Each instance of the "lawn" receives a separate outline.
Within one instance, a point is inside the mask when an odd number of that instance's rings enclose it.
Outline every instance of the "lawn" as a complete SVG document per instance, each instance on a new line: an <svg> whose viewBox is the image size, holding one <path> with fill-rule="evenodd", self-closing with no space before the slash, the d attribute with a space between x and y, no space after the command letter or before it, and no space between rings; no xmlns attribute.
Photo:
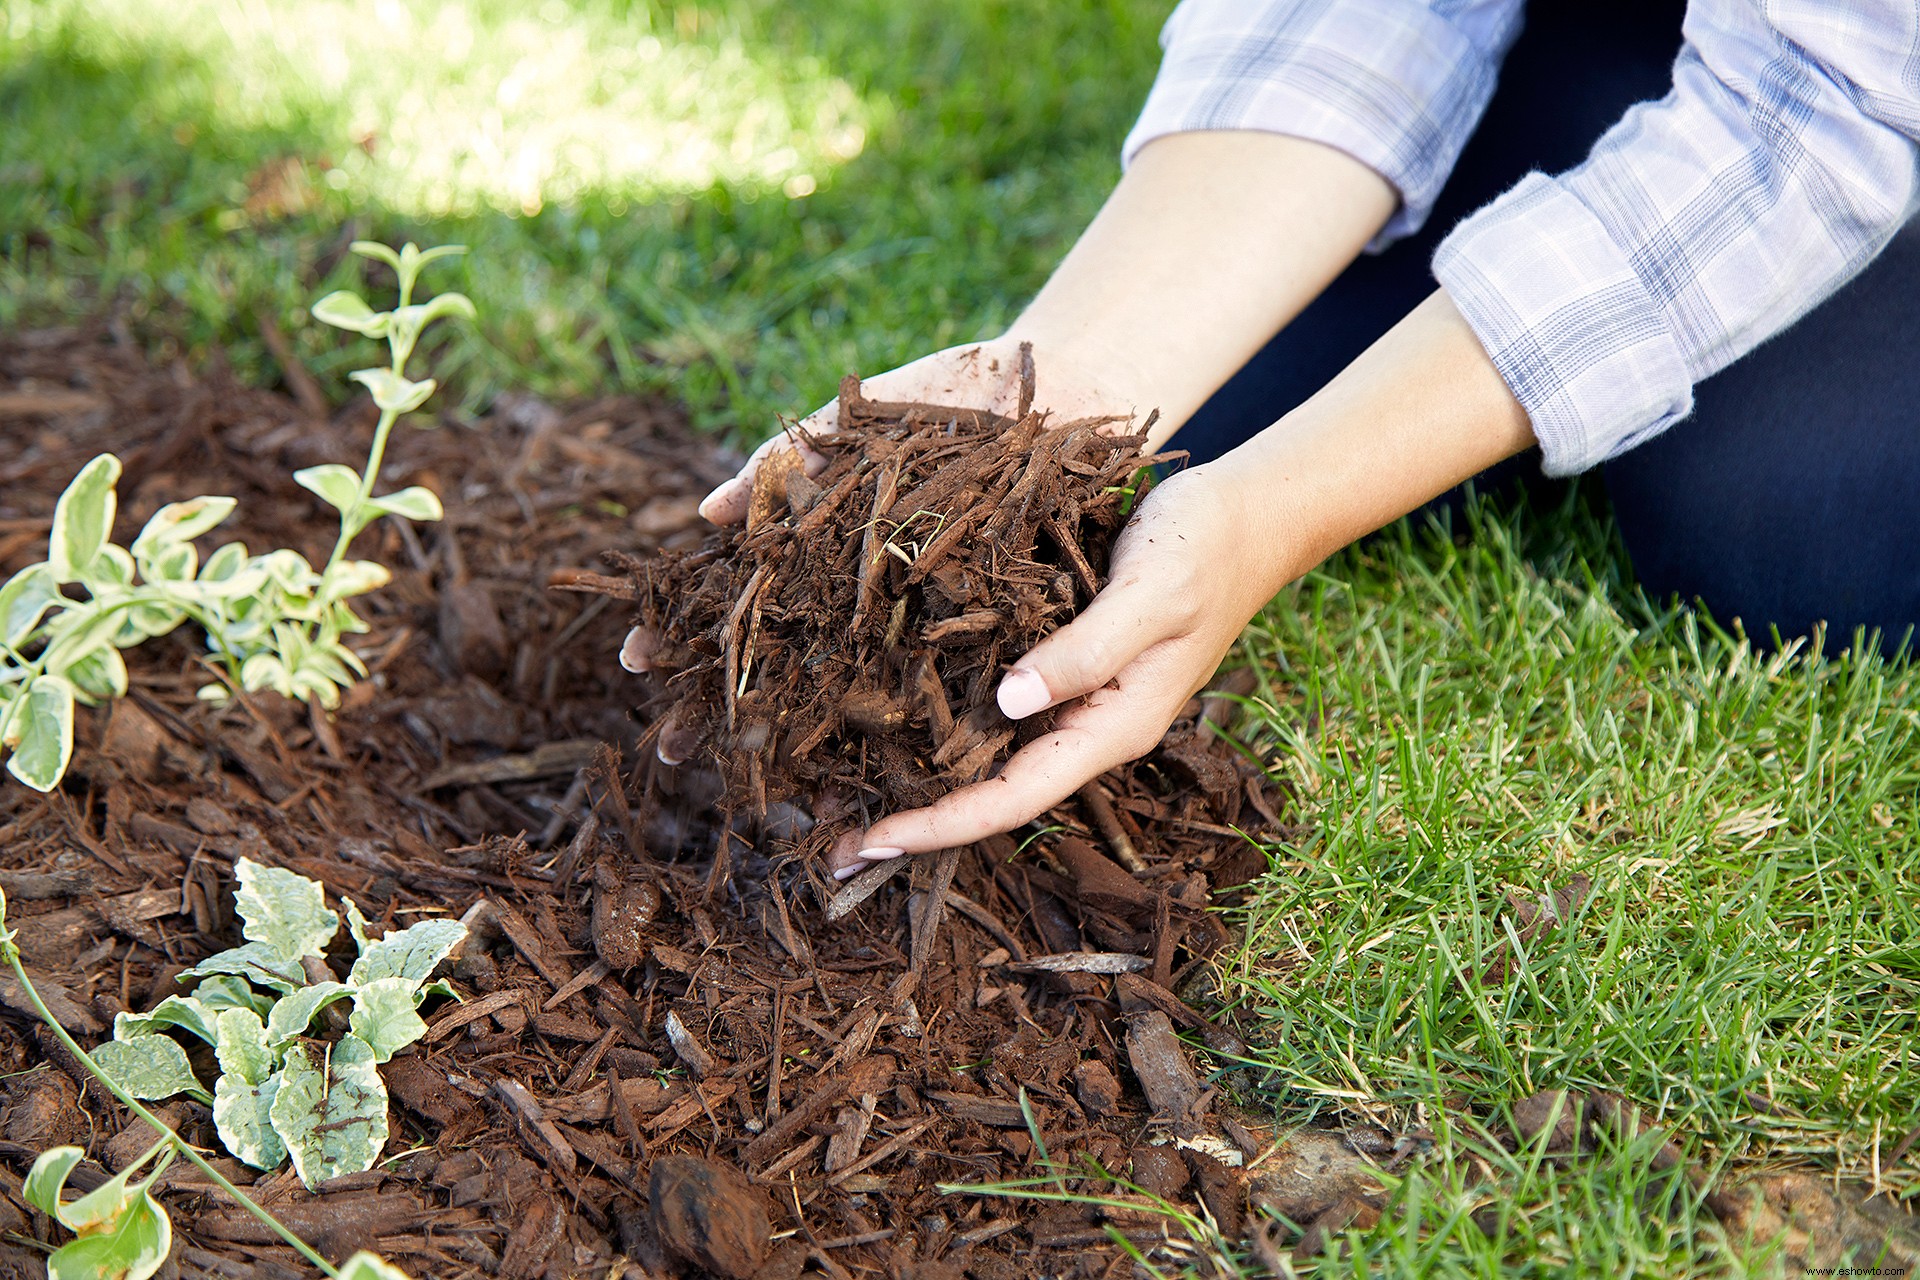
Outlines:
<svg viewBox="0 0 1920 1280"><path fill-rule="evenodd" d="M1241 655L1261 672L1252 739L1292 791L1300 842L1271 850L1274 868L1239 911L1246 941L1221 967L1220 999L1251 1032L1248 1069L1232 1077L1253 1106L1297 1122L1335 1110L1435 1132L1434 1157L1408 1171L1381 1226L1358 1235L1346 1269L1398 1275L1737 1275L1768 1270L1768 1256L1721 1239L1689 1189L1653 1167L1657 1142L1628 1143L1568 1165L1504 1152L1457 1117L1492 1114L1540 1088L1609 1088L1635 1101L1706 1168L1800 1167L1920 1199L1912 1135L1920 1126L1920 690L1909 667L1875 658L1812 659L1797 641L1762 652L1710 621L1641 598L1594 493L1554 510L1478 505L1449 525L1404 525L1334 559L1285 594L1248 629ZM617 387L676 396L705 424L750 440L823 399L847 369L873 371L1003 324L1072 241L1116 175L1116 148L1152 75L1166 0L1016 6L999 0L711 0L706 4L393 0L14 0L0 29L0 326L38 325L113 310L155 351L224 357L263 382L279 376L258 335L271 319L334 392L357 353L303 320L306 300L359 279L351 237L466 242L481 327L450 336L441 366L471 408L511 385L559 398ZM1579 875L1591 886L1564 926L1520 942L1510 899L1549 896Z"/></svg>

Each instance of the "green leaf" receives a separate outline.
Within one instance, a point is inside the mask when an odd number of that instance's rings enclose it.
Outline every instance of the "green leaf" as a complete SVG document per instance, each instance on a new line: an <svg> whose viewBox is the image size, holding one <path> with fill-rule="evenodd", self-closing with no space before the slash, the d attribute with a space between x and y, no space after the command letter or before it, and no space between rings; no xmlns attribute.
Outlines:
<svg viewBox="0 0 1920 1280"><path fill-rule="evenodd" d="M401 1049L417 1040L426 1033L426 1025L415 1010L418 981L402 977L388 977L354 988L354 1008L350 1018L350 1031L369 1045L377 1062L384 1063Z"/></svg>
<svg viewBox="0 0 1920 1280"><path fill-rule="evenodd" d="M361 476L350 468L338 463L328 463L302 469L294 473L294 480L344 514L350 512L359 502Z"/></svg>
<svg viewBox="0 0 1920 1280"><path fill-rule="evenodd" d="M301 989L283 997L274 1005L266 1025L267 1043L276 1050L305 1033L315 1015L327 1005L352 995L352 987L338 982L322 982Z"/></svg>
<svg viewBox="0 0 1920 1280"><path fill-rule="evenodd" d="M375 241L358 240L351 242L349 247L352 252L360 256L384 262L398 272L401 264L399 255L387 245Z"/></svg>
<svg viewBox="0 0 1920 1280"><path fill-rule="evenodd" d="M342 561L335 567L332 577L333 591L336 597L349 597L359 595L386 585L391 579L391 573L383 566L376 562L360 560ZM374 500L369 506L378 506L378 500Z"/></svg>
<svg viewBox="0 0 1920 1280"><path fill-rule="evenodd" d="M369 304L353 292L343 290L328 294L315 302L310 309L312 317L331 326L360 333L369 337L382 337L387 331L389 318L386 314L373 311Z"/></svg>
<svg viewBox="0 0 1920 1280"><path fill-rule="evenodd" d="M398 1267L386 1262L377 1255L363 1250L351 1256L338 1272L338 1280L410 1280L406 1273Z"/></svg>
<svg viewBox="0 0 1920 1280"><path fill-rule="evenodd" d="M282 957L294 960L307 956L320 956L339 928L339 916L325 906L322 885L285 868L266 866L243 856L235 865L236 879L235 909L243 921L242 936L271 947Z"/></svg>
<svg viewBox="0 0 1920 1280"><path fill-rule="evenodd" d="M111 645L103 645L66 666L66 675L74 686L78 697L89 705L125 695L128 687L128 671L119 650Z"/></svg>
<svg viewBox="0 0 1920 1280"><path fill-rule="evenodd" d="M99 589L109 585L127 587L133 583L137 567L129 551L109 541L102 545L83 575L83 579L98 596Z"/></svg>
<svg viewBox="0 0 1920 1280"><path fill-rule="evenodd" d="M56 579L61 583L80 580L105 544L118 507L114 487L121 473L121 464L115 455L102 454L89 461L57 500L47 560Z"/></svg>
<svg viewBox="0 0 1920 1280"><path fill-rule="evenodd" d="M355 901L343 895L341 899L343 910L351 936L359 954L364 955L372 943L367 933L368 920ZM349 982L355 981L354 975L350 974ZM354 972L359 972L357 963Z"/></svg>
<svg viewBox="0 0 1920 1280"><path fill-rule="evenodd" d="M275 1065L274 1055L268 1045L267 1029L253 1009L233 1008L220 1011L217 1021L216 1055L223 1075L254 1085L260 1084L271 1074Z"/></svg>
<svg viewBox="0 0 1920 1280"><path fill-rule="evenodd" d="M49 1149L36 1158L23 1185L22 1197L32 1206L51 1217L58 1218L60 1207L60 1193L70 1172L86 1155L80 1147L62 1146Z"/></svg>
<svg viewBox="0 0 1920 1280"><path fill-rule="evenodd" d="M124 1041L158 1032L160 1028L171 1026L186 1030L209 1044L216 1044L219 1009L207 1003L197 994L188 996L173 995L166 998L147 1014L118 1013L114 1025L114 1039Z"/></svg>
<svg viewBox="0 0 1920 1280"><path fill-rule="evenodd" d="M269 653L258 653L248 658L242 665L240 676L242 688L250 693L269 688L287 697L294 696L291 677L284 662L276 655Z"/></svg>
<svg viewBox="0 0 1920 1280"><path fill-rule="evenodd" d="M228 1009L248 1009L264 1019L272 1007L273 1000L257 994L249 984L241 978L229 975L217 975L203 978L195 988L191 996L215 1015Z"/></svg>
<svg viewBox="0 0 1920 1280"><path fill-rule="evenodd" d="M270 1075L258 1083L248 1083L231 1074L223 1074L216 1082L213 1115L222 1142L231 1153L248 1165L262 1170L275 1168L287 1158L287 1148L271 1123L271 1109L282 1081L279 1074Z"/></svg>
<svg viewBox="0 0 1920 1280"><path fill-rule="evenodd" d="M354 371L348 375L351 380L359 382L368 387L376 404L381 410L398 414L417 409L433 392L437 384L433 378L414 383L388 368L373 368Z"/></svg>
<svg viewBox="0 0 1920 1280"><path fill-rule="evenodd" d="M0 637L8 647L17 647L37 628L49 610L74 603L62 594L49 564L41 563L27 567L0 587Z"/></svg>
<svg viewBox="0 0 1920 1280"><path fill-rule="evenodd" d="M371 499L369 504L383 513L421 522L441 520L444 514L440 501L435 494L421 486L411 486L397 492Z"/></svg>
<svg viewBox="0 0 1920 1280"><path fill-rule="evenodd" d="M181 978L206 975L238 975L256 984L287 993L302 987L305 982L304 968L297 958L292 959L282 956L271 946L256 941L212 955L181 974Z"/></svg>
<svg viewBox="0 0 1920 1280"><path fill-rule="evenodd" d="M224 496L203 496L186 501L167 504L153 515L129 548L136 560L153 554L166 547L190 541L208 532L228 518L236 506L236 499Z"/></svg>
<svg viewBox="0 0 1920 1280"><path fill-rule="evenodd" d="M387 1095L370 1045L350 1034L331 1046L299 1041L288 1051L278 1091L270 1107L271 1123L287 1147L299 1177L309 1189L330 1178L371 1169L388 1137Z"/></svg>
<svg viewBox="0 0 1920 1280"><path fill-rule="evenodd" d="M4 729L0 731L0 747L11 748L7 771L31 788L49 793L63 777L72 754L75 689L66 679L56 675L42 675L33 681L22 696L8 704Z"/></svg>
<svg viewBox="0 0 1920 1280"><path fill-rule="evenodd" d="M184 1051L177 1042L163 1035L148 1034L104 1042L91 1052L95 1063L129 1094L144 1100L166 1099L184 1091L203 1097L206 1093L194 1075Z"/></svg>
<svg viewBox="0 0 1920 1280"><path fill-rule="evenodd" d="M404 978L417 985L425 981L436 967L467 934L467 926L453 919L428 919L365 944L349 975L349 983L364 986L388 978Z"/></svg>
<svg viewBox="0 0 1920 1280"><path fill-rule="evenodd" d="M172 1244L171 1221L150 1192L142 1191L129 1203L104 1232L82 1236L55 1251L47 1260L47 1280L149 1280L166 1261Z"/></svg>

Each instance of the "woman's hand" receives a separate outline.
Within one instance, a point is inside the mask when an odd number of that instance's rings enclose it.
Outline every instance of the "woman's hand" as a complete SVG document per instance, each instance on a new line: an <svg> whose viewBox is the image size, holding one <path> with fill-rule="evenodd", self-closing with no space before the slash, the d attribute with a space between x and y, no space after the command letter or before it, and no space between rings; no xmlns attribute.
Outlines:
<svg viewBox="0 0 1920 1280"><path fill-rule="evenodd" d="M981 409L1011 417L1017 410L1020 391L1020 335L1017 331L995 340L945 349L864 381L861 389L870 399L897 402L919 402ZM1051 421L1058 424L1087 416L1144 414L1146 407L1124 403L1123 379L1089 368L1057 350L1034 349L1035 405L1047 409ZM820 437L838 429L838 403L836 399L801 420L795 430L780 433L757 448L737 475L716 488L701 504L700 513L715 524L734 524L745 518L755 474L763 460L778 449L799 452L811 476L825 467L826 459L803 443L802 434Z"/></svg>
<svg viewBox="0 0 1920 1280"><path fill-rule="evenodd" d="M841 879L870 862L963 845L1015 828L1045 812L1103 772L1152 750L1189 697L1207 683L1249 619L1292 575L1294 562L1274 528L1273 504L1249 502L1244 484L1229 471L1203 467L1175 475L1151 491L1115 546L1108 585L1077 618L1019 659L998 686L997 699L1003 713L1016 720L1066 702L1053 731L1020 749L995 777L950 793L927 808L888 816L835 850L830 862Z"/></svg>

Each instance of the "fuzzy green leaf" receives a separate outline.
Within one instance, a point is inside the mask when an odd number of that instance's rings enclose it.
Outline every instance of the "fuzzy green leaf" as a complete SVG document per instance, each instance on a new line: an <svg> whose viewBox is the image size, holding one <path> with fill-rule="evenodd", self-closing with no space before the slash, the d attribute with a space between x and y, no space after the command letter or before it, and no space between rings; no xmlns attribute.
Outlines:
<svg viewBox="0 0 1920 1280"><path fill-rule="evenodd" d="M133 1198L104 1231L79 1237L54 1252L47 1260L47 1280L149 1280L167 1260L172 1241L170 1220L150 1192L143 1191Z"/></svg>
<svg viewBox="0 0 1920 1280"><path fill-rule="evenodd" d="M351 252L363 257L384 262L398 272L400 265L400 258L397 252L386 245L376 241L356 240L349 245Z"/></svg>
<svg viewBox="0 0 1920 1280"><path fill-rule="evenodd" d="M312 317L331 326L359 333L369 337L380 337L386 333L389 321L387 314L374 312L366 301L350 291L343 290L329 294L316 301L310 309Z"/></svg>
<svg viewBox="0 0 1920 1280"><path fill-rule="evenodd" d="M433 392L437 384L433 378L414 383L388 368L373 368L354 371L348 375L350 379L361 383L369 389L376 404L381 410L398 414L417 409Z"/></svg>
<svg viewBox="0 0 1920 1280"><path fill-rule="evenodd" d="M370 1046L378 1063L385 1063L397 1052L425 1035L427 1027L416 1011L418 982L404 977L388 977L354 988L354 1008L350 1018L350 1031Z"/></svg>
<svg viewBox="0 0 1920 1280"><path fill-rule="evenodd" d="M49 564L31 565L0 586L0 637L9 647L17 647L35 630L50 610L73 603L59 591L57 582Z"/></svg>
<svg viewBox="0 0 1920 1280"><path fill-rule="evenodd" d="M425 981L434 969L467 934L466 925L452 919L428 919L365 944L349 975L349 982L361 987L388 978L404 978L417 985Z"/></svg>
<svg viewBox="0 0 1920 1280"><path fill-rule="evenodd" d="M244 857L235 864L236 879L235 909L243 921L242 936L271 947L282 957L294 960L307 956L320 956L339 928L339 916L325 905L321 884L283 868L266 866Z"/></svg>
<svg viewBox="0 0 1920 1280"><path fill-rule="evenodd" d="M219 1009L202 1000L197 993L189 996L170 995L147 1014L120 1013L115 1016L114 1039L127 1041L139 1036L154 1034L164 1027L173 1026L186 1030L209 1044L216 1044Z"/></svg>
<svg viewBox="0 0 1920 1280"><path fill-rule="evenodd" d="M62 583L78 581L85 575L108 538L118 506L114 487L121 473L121 464L113 454L101 454L90 461L71 482L56 503L47 561L55 578Z"/></svg>
<svg viewBox="0 0 1920 1280"><path fill-rule="evenodd" d="M282 956L272 947L259 942L251 942L210 956L184 972L182 978L206 975L239 975L258 985L272 988L284 994L301 987L305 981L304 969L297 958L292 959Z"/></svg>
<svg viewBox="0 0 1920 1280"><path fill-rule="evenodd" d="M60 676L48 674L35 679L22 696L7 704L3 729L0 733L0 748L11 748L7 770L30 788L49 793L62 779L72 755L75 690L72 684Z"/></svg>
<svg viewBox="0 0 1920 1280"><path fill-rule="evenodd" d="M224 1010L240 1008L249 1009L263 1019L270 1010L274 1000L260 995L243 979L223 974L207 977L199 982L192 993L193 998L216 1015Z"/></svg>
<svg viewBox="0 0 1920 1280"><path fill-rule="evenodd" d="M323 1007L352 994L352 988L346 984L328 981L308 986L283 997L274 1005L266 1025L267 1042L276 1050L305 1033L314 1017Z"/></svg>
<svg viewBox="0 0 1920 1280"><path fill-rule="evenodd" d="M270 1108L272 1125L287 1147L299 1176L308 1189L336 1176L365 1171L373 1166L388 1137L387 1093L370 1045L350 1034L331 1046L309 1042L296 1043L287 1053L280 1086Z"/></svg>
<svg viewBox="0 0 1920 1280"><path fill-rule="evenodd" d="M95 1063L129 1094L144 1100L166 1099L184 1091L203 1097L205 1092L194 1074L184 1051L177 1042L163 1035L145 1034L105 1042L91 1051Z"/></svg>
<svg viewBox="0 0 1920 1280"><path fill-rule="evenodd" d="M270 1075L275 1065L274 1055L268 1045L267 1031L259 1016L249 1008L233 1008L220 1011L217 1020L216 1054L222 1073L244 1083L258 1085Z"/></svg>
<svg viewBox="0 0 1920 1280"><path fill-rule="evenodd" d="M399 491L371 499L369 504L382 513L421 522L437 521L443 518L444 512L440 501L436 495L422 486L411 486Z"/></svg>
<svg viewBox="0 0 1920 1280"><path fill-rule="evenodd" d="M288 1157L287 1148L271 1123L271 1109L281 1083L279 1074L269 1074L258 1083L250 1083L232 1074L223 1074L216 1083L213 1112L215 1122L223 1143L232 1154L254 1168L273 1169Z"/></svg>

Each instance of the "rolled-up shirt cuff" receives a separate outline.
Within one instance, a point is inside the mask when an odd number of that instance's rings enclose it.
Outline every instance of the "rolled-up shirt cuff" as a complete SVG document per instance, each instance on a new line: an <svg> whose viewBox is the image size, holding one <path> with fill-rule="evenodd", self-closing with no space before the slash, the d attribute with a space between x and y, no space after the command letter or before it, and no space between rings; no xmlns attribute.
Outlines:
<svg viewBox="0 0 1920 1280"><path fill-rule="evenodd" d="M1458 226L1437 249L1433 271L1532 421L1548 475L1571 475L1588 469L1663 431L1692 412L1692 376L1666 314L1599 217L1561 181L1536 173Z"/></svg>
<svg viewBox="0 0 1920 1280"><path fill-rule="evenodd" d="M1295 6L1254 6L1189 0L1168 24L1166 57L1140 117L1122 147L1123 165L1151 141L1173 133L1247 129L1296 136L1337 148L1378 172L1398 190L1403 204L1374 243L1375 249L1417 230L1426 219L1461 149L1494 89L1498 61L1444 18L1408 0L1344 0L1305 17Z"/></svg>

